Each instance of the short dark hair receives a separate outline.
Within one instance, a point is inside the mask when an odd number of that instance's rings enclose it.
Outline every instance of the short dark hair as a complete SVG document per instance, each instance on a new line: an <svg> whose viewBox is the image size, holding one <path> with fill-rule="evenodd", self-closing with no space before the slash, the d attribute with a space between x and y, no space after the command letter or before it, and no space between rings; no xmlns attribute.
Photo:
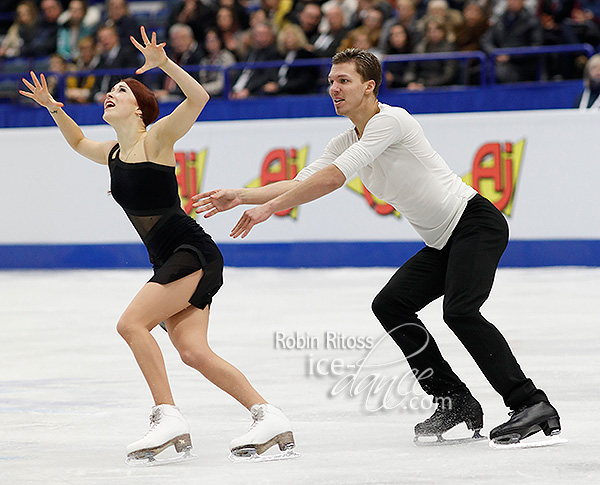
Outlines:
<svg viewBox="0 0 600 485"><path fill-rule="evenodd" d="M130 77L122 80L124 81L132 91L135 98L142 113L142 120L145 126L147 126L152 123L158 118L159 112L159 105L154 92L142 83L134 78Z"/></svg>
<svg viewBox="0 0 600 485"><path fill-rule="evenodd" d="M354 48L349 48L339 52L332 57L332 65L354 62L357 73L361 76L363 83L372 79L375 83L374 93L377 97L382 80L382 70L381 65L376 56L369 52L362 49Z"/></svg>

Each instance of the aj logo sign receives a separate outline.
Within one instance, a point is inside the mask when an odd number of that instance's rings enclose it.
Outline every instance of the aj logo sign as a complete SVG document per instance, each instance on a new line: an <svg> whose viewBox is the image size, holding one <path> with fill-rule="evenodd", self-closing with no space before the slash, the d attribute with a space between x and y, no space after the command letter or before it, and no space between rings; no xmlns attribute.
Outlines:
<svg viewBox="0 0 600 485"><path fill-rule="evenodd" d="M261 169L260 176L245 186L251 188L266 186L271 183L286 180L292 180L305 167L308 151L308 146L299 149L293 148L286 149L280 148L271 150L264 158ZM275 213L276 216L284 217L289 216L296 220L298 207L288 209Z"/></svg>
<svg viewBox="0 0 600 485"><path fill-rule="evenodd" d="M201 191L202 182L203 178L206 158L207 149L197 152L175 152L176 167L175 171L179 189L179 194L186 213L195 219L196 213L193 209L190 198Z"/></svg>

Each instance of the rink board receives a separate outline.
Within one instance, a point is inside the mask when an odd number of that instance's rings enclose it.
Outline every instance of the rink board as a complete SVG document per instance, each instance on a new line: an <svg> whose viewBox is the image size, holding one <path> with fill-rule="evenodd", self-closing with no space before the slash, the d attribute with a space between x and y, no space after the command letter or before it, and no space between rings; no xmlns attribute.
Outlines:
<svg viewBox="0 0 600 485"><path fill-rule="evenodd" d="M600 265L600 226L595 210L600 204L597 134L600 127L600 114L568 110L430 115L417 116L434 148L443 156L451 168L501 209L510 223L511 241L501 264L509 266ZM86 161L67 146L56 128L2 129L0 137L7 163L3 166L0 259L1 268L146 267L149 263L144 249L125 215L110 196L107 167ZM345 186L326 197L277 216L254 228L248 239L235 241L227 237L244 208L199 221L221 247L228 266L320 267L335 266L398 266L423 245L406 219L384 202L370 196L358 179L350 179ZM178 175L183 202L199 191L222 187L258 186L291 177L318 156L331 138L351 126L345 118L292 119L221 122L199 122L177 143ZM99 140L110 139L114 134L108 125L84 128L86 136Z"/></svg>

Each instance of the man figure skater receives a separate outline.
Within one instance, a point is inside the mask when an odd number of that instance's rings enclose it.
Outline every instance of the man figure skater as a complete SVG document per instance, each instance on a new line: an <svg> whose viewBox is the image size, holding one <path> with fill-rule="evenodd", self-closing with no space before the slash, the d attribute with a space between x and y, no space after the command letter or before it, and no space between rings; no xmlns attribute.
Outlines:
<svg viewBox="0 0 600 485"><path fill-rule="evenodd" d="M500 445L516 443L542 429L547 436L560 433L559 416L544 392L525 376L502 334L480 314L480 308L489 295L498 263L508 241L508 226L502 214L489 202L452 172L443 159L430 145L417 121L403 109L379 103L377 97L381 79L381 65L374 55L359 49L348 49L335 55L329 76L330 92L337 114L348 117L355 126L331 140L321 157L301 171L294 180L278 182L261 188L216 190L195 196L197 211L208 217L241 204L261 204L244 213L231 233L232 237L246 237L254 225L268 219L272 214L319 198L339 188L356 172L368 191L393 206L406 217L427 245L401 267L376 297L372 306L375 315L406 356L409 364L416 376L429 367L434 373L418 382L438 405L433 415L415 426L416 442L420 436L437 436L443 442L442 433L463 422L478 435L483 425L483 413L480 405L442 356L434 340L417 316L417 311L444 294L444 320L467 349L492 386L512 411L510 420L490 431L490 439Z"/></svg>

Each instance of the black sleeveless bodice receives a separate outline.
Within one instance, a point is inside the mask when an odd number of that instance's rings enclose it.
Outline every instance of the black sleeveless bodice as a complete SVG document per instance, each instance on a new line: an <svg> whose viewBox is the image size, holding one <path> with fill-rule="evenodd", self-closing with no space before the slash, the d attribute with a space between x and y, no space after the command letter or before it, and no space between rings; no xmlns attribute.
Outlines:
<svg viewBox="0 0 600 485"><path fill-rule="evenodd" d="M197 246L197 239L210 238L195 221L183 211L178 193L178 187L174 167L166 166L149 161L134 163L123 162L119 156L120 151L118 143L109 153L109 167L111 178L111 193L116 202L122 207L146 246L152 263L156 266L162 264L175 250L183 245Z"/></svg>

